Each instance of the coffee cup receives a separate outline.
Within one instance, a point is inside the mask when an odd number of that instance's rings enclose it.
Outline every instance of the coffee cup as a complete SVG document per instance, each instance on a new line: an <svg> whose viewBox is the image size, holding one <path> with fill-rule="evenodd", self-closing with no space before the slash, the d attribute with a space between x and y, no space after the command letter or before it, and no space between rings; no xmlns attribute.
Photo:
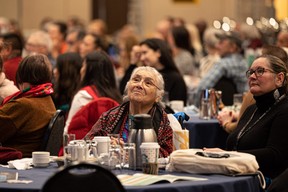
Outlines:
<svg viewBox="0 0 288 192"><path fill-rule="evenodd" d="M110 137L108 136L95 136L93 140L96 141L97 145L97 150L98 156L101 156L102 153L102 155L105 154L109 154L110 142Z"/></svg>
<svg viewBox="0 0 288 192"><path fill-rule="evenodd" d="M50 158L50 152L44 151L34 151L36 152L32 152L32 162L34 167L47 167L49 166Z"/></svg>
<svg viewBox="0 0 288 192"><path fill-rule="evenodd" d="M158 163L159 149L160 147L158 143L156 142L143 142L140 147L141 151L142 163L142 169L143 173L157 175L158 173Z"/></svg>

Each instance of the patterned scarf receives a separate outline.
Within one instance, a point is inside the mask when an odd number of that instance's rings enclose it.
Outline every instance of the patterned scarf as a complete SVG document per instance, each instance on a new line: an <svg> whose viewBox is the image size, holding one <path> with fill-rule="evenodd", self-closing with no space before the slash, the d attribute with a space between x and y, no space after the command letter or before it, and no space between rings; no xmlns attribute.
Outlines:
<svg viewBox="0 0 288 192"><path fill-rule="evenodd" d="M40 97L50 95L54 92L53 88L51 83L44 83L46 84L36 85L32 85L28 87L21 91L19 91L5 98L4 99L1 105L2 106L7 103L14 100L24 97Z"/></svg>

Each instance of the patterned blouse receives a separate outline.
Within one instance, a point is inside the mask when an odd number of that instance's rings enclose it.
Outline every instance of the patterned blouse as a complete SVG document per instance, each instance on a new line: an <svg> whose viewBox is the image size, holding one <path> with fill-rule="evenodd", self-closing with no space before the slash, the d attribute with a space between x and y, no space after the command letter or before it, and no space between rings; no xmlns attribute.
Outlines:
<svg viewBox="0 0 288 192"><path fill-rule="evenodd" d="M94 136L105 136L110 133L119 133L121 138L127 139L127 131L125 131L125 123L127 129L127 124L129 117L129 101L123 103L123 104L103 113L97 122L93 126L91 130L87 134L84 139L93 139ZM160 146L160 157L165 157L169 156L173 149L173 143L172 139L173 135L173 131L171 127L166 113L162 107L155 103L149 112L152 118L152 123L157 135L157 139Z"/></svg>

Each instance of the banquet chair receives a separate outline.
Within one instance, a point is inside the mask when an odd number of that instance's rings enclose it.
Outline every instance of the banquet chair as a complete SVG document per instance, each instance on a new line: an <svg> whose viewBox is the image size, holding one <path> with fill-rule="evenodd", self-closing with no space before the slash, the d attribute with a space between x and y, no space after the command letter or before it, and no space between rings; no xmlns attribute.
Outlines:
<svg viewBox="0 0 288 192"><path fill-rule="evenodd" d="M83 163L78 164L69 166L63 169L52 176L45 182L41 192L53 192L57 191L66 192L89 192L93 191L98 192L124 192L126 191L121 183L118 179L113 173L106 169L97 165L93 164Z"/></svg>
<svg viewBox="0 0 288 192"><path fill-rule="evenodd" d="M222 100L224 104L224 105L229 106L229 105L233 105L233 96L236 92L237 94L237 89L236 85L233 81L232 79L226 77L222 77L216 84L214 87L214 89L221 91L222 91Z"/></svg>
<svg viewBox="0 0 288 192"><path fill-rule="evenodd" d="M51 156L57 156L62 145L63 138L63 134L65 123L65 113L61 110L57 110L54 114L49 123L45 133L44 136L44 138L41 146L41 150L48 151L49 151Z"/></svg>

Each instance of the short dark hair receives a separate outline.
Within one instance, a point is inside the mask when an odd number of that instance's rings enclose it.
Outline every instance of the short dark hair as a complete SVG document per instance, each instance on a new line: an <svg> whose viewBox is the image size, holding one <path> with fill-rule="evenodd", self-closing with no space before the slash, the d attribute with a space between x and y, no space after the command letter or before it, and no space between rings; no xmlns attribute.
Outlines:
<svg viewBox="0 0 288 192"><path fill-rule="evenodd" d="M53 24L57 26L58 26L59 30L60 33L63 34L63 38L65 39L67 34L67 30L68 28L66 23L61 21L55 21Z"/></svg>
<svg viewBox="0 0 288 192"><path fill-rule="evenodd" d="M47 56L42 54L34 54L24 58L20 63L16 74L16 81L18 85L23 83L26 82L31 84L32 85L38 85L46 83L51 82L52 72L52 66Z"/></svg>
<svg viewBox="0 0 288 192"><path fill-rule="evenodd" d="M24 45L23 40L18 34L14 33L6 33L1 35L0 34L0 38L4 39L3 40L3 43L9 45L13 46L12 47L12 50L16 50L19 51L20 55L22 54L23 46Z"/></svg>

